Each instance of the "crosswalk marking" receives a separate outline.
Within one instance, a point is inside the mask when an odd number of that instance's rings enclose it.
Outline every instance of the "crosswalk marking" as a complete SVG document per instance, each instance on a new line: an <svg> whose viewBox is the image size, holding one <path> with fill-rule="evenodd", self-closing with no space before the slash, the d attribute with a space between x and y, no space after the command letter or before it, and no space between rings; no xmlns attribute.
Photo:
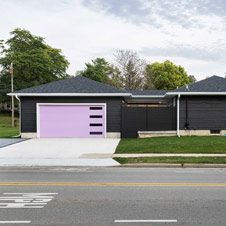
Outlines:
<svg viewBox="0 0 226 226"><path fill-rule="evenodd" d="M0 224L26 224L31 223L31 221L0 221Z"/></svg>

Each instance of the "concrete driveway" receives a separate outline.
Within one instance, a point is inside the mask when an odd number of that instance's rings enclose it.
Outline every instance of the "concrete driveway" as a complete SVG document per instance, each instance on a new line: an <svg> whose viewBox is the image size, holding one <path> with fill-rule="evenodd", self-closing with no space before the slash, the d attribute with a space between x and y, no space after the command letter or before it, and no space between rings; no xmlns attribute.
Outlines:
<svg viewBox="0 0 226 226"><path fill-rule="evenodd" d="M119 142L119 139L88 138L41 138L37 139L30 139L25 141L1 148L0 149L0 166L111 166L120 165L112 159L112 157Z"/></svg>

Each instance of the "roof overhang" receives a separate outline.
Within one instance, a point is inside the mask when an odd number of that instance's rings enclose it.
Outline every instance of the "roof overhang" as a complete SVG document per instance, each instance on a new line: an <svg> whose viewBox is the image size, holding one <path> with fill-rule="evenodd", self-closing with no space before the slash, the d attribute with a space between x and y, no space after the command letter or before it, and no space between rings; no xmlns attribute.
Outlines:
<svg viewBox="0 0 226 226"><path fill-rule="evenodd" d="M132 95L132 98L163 98L166 96L162 95Z"/></svg>
<svg viewBox="0 0 226 226"><path fill-rule="evenodd" d="M9 93L6 95L11 96L79 96L77 97L86 96L99 96L97 97L102 96L132 96L132 94L130 93Z"/></svg>
<svg viewBox="0 0 226 226"><path fill-rule="evenodd" d="M185 95L226 95L226 92L169 92L165 94L165 98L166 96L170 96Z"/></svg>

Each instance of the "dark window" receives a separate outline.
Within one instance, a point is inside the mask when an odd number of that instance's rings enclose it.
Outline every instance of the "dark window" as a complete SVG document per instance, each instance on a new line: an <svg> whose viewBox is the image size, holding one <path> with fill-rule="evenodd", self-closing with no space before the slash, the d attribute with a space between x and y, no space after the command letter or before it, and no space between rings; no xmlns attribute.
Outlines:
<svg viewBox="0 0 226 226"><path fill-rule="evenodd" d="M102 132L90 132L90 135L102 135Z"/></svg>
<svg viewBox="0 0 226 226"><path fill-rule="evenodd" d="M92 126L97 127L102 126L102 123L91 123L90 126L91 126L94 127Z"/></svg>
<svg viewBox="0 0 226 226"><path fill-rule="evenodd" d="M213 134L220 134L220 130L210 130L210 133Z"/></svg>
<svg viewBox="0 0 226 226"><path fill-rule="evenodd" d="M102 110L102 107L91 107L88 109L93 110Z"/></svg>
<svg viewBox="0 0 226 226"><path fill-rule="evenodd" d="M104 116L100 115L90 115L90 118L102 118Z"/></svg>

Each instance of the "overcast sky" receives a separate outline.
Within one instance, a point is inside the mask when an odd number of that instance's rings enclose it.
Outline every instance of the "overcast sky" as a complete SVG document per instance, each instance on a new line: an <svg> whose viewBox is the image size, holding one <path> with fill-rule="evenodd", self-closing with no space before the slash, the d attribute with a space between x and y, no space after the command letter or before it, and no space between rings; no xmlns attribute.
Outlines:
<svg viewBox="0 0 226 226"><path fill-rule="evenodd" d="M224 76L226 71L226 0L0 0L0 39L9 39L9 32L16 28L21 28L28 29L33 34L44 37L47 43L53 47L62 49L63 53L70 62L68 73L73 74L78 70L84 69L84 63L89 62L97 57L103 57L110 61L113 61L113 53L118 49L130 49L136 51L141 57L146 58L149 63L157 62L162 62L168 59L174 63L184 67L188 74L192 74L196 76L198 80L212 75Z"/></svg>

